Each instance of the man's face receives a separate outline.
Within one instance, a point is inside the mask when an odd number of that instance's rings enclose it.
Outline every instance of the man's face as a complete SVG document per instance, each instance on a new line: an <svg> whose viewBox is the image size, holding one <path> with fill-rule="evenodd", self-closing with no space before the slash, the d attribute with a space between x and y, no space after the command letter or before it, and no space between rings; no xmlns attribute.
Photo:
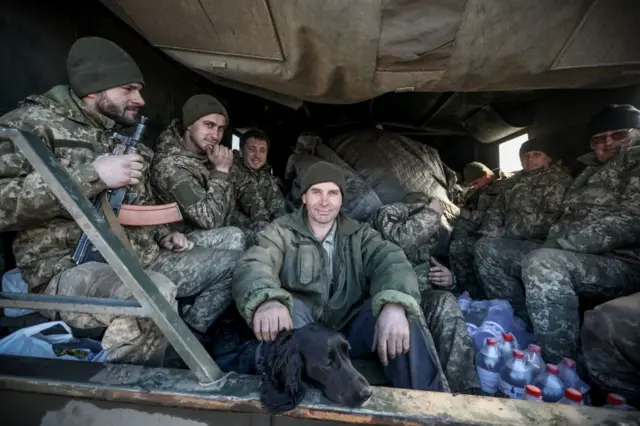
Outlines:
<svg viewBox="0 0 640 426"><path fill-rule="evenodd" d="M608 131L596 134L591 137L590 144L591 147L594 151L598 160L603 163L614 157L619 152L621 147L629 143L634 133L634 129L617 129L619 130Z"/></svg>
<svg viewBox="0 0 640 426"><path fill-rule="evenodd" d="M539 151L531 151L524 153L521 157L521 161L523 168L525 172L531 172L543 168L548 167L552 160L548 155L543 152Z"/></svg>
<svg viewBox="0 0 640 426"><path fill-rule="evenodd" d="M342 195L338 186L332 182L327 182L311 186L302 196L302 200L307 208L309 220L319 224L328 224L333 222L339 213L342 203Z"/></svg>
<svg viewBox="0 0 640 426"><path fill-rule="evenodd" d="M190 139L201 152L206 152L216 145L222 140L227 123L226 116L215 113L201 117L187 128L187 132Z"/></svg>
<svg viewBox="0 0 640 426"><path fill-rule="evenodd" d="M96 94L95 97L96 100L95 105L97 112L113 120L117 123L124 125L132 125L136 123L138 112L145 104L140 92L142 88L142 85L135 83L127 85L111 88Z"/></svg>
<svg viewBox="0 0 640 426"><path fill-rule="evenodd" d="M255 170L259 169L261 167L266 163L267 159L268 149L268 145L266 141L261 139L250 137L245 143L243 149L243 157L245 164Z"/></svg>
<svg viewBox="0 0 640 426"><path fill-rule="evenodd" d="M495 176L493 172L486 172L484 176L474 181L471 186L476 188L481 189L485 187L491 183L495 178Z"/></svg>

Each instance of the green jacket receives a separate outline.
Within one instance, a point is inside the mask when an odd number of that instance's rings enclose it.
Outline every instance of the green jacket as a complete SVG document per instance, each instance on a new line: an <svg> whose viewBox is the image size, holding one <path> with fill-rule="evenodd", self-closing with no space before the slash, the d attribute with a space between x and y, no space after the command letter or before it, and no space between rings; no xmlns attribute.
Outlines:
<svg viewBox="0 0 640 426"><path fill-rule="evenodd" d="M307 225L307 210L303 207L294 213L278 218L257 235L257 243L244 254L235 267L232 290L238 309L247 322L251 324L255 310L266 300L278 300L287 306L291 312L293 298L301 300L308 306L314 319L338 330L342 330L357 313L366 299L373 297L373 312L376 317L385 303L397 303L404 306L409 320L423 320L420 305L420 296L416 277L412 267L399 247L385 240L367 224L357 222L342 214L338 217L333 264L333 277L329 276L329 265L326 252Z"/></svg>

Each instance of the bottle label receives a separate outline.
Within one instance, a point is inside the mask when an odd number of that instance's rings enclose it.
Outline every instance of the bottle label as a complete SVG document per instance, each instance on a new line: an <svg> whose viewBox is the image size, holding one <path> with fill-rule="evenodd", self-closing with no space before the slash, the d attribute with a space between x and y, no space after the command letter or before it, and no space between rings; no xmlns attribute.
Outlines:
<svg viewBox="0 0 640 426"><path fill-rule="evenodd" d="M490 333L501 341L503 340L502 333L504 333L504 328L499 324L495 322L491 321L484 321L479 329Z"/></svg>
<svg viewBox="0 0 640 426"><path fill-rule="evenodd" d="M469 335L472 336L478 331L478 326L474 325L476 324L466 322L466 328Z"/></svg>
<svg viewBox="0 0 640 426"><path fill-rule="evenodd" d="M525 390L524 387L520 388L512 385L503 380L500 380L499 385L501 392L507 396L513 399L522 399Z"/></svg>
<svg viewBox="0 0 640 426"><path fill-rule="evenodd" d="M476 369L481 389L484 393L492 395L495 394L498 388L500 379L498 372L493 372L476 366Z"/></svg>

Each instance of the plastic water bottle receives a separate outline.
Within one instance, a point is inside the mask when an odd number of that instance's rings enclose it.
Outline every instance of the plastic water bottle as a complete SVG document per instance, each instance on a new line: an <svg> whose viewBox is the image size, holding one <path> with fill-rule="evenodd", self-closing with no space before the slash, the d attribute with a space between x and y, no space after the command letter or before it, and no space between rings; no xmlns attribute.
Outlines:
<svg viewBox="0 0 640 426"><path fill-rule="evenodd" d="M578 389L578 387L580 380L576 370L576 362L569 358L563 358L562 362L558 366L560 377L564 383L566 388L574 388Z"/></svg>
<svg viewBox="0 0 640 426"><path fill-rule="evenodd" d="M487 338L485 346L476 355L475 359L476 369L482 392L487 395L494 395L498 389L500 377L500 372L504 364L502 360L498 346L498 341L494 338Z"/></svg>
<svg viewBox="0 0 640 426"><path fill-rule="evenodd" d="M471 305L469 310L465 314L466 327L469 334L472 338L478 330L479 326L481 325L485 318L487 314L489 307L487 301L474 301Z"/></svg>
<svg viewBox="0 0 640 426"><path fill-rule="evenodd" d="M543 402L542 395L542 391L537 387L533 385L527 385L525 388L525 392L523 397L523 401L524 400L539 402Z"/></svg>
<svg viewBox="0 0 640 426"><path fill-rule="evenodd" d="M583 396L581 392L574 388L567 388L564 393L564 397L559 400L558 403L570 405L583 405Z"/></svg>
<svg viewBox="0 0 640 426"><path fill-rule="evenodd" d="M505 361L509 359L512 355L513 351L517 349L517 347L514 341L514 336L510 333L503 333L503 338L502 342L500 342L499 346L502 357Z"/></svg>
<svg viewBox="0 0 640 426"><path fill-rule="evenodd" d="M516 349L525 350L529 344L535 343L534 334L528 331L527 332L527 327L524 321L518 317L514 315L513 322L511 332L514 336L515 339Z"/></svg>
<svg viewBox="0 0 640 426"><path fill-rule="evenodd" d="M479 350L484 344L487 337L493 337L500 341L502 340L502 334L506 331L511 329L513 318L513 311L510 305L507 301L498 301L502 303L494 303L489 309L486 317L477 332L474 334L473 339L477 350Z"/></svg>
<svg viewBox="0 0 640 426"><path fill-rule="evenodd" d="M542 390L544 402L556 402L563 398L565 385L559 375L559 370L557 366L553 364L546 364L546 370L539 374L532 382L532 384L538 387Z"/></svg>
<svg viewBox="0 0 640 426"><path fill-rule="evenodd" d="M458 305L462 312L466 314L469 310L471 306L472 301L473 301L468 292L469 291L464 291L462 295L459 296L457 301Z"/></svg>
<svg viewBox="0 0 640 426"><path fill-rule="evenodd" d="M513 357L508 360L500 373L500 391L505 395L513 399L522 399L524 394L525 387L531 382L531 368L525 361L525 356L524 352L517 350L513 350Z"/></svg>
<svg viewBox="0 0 640 426"><path fill-rule="evenodd" d="M526 353L526 360L531 367L532 373L532 377L537 377L546 367L545 363L541 355L541 349L538 345L530 344Z"/></svg>
<svg viewBox="0 0 640 426"><path fill-rule="evenodd" d="M629 411L633 411L636 409L626 403L626 399L622 396L614 393L607 393L607 403L601 407L604 408L620 410Z"/></svg>

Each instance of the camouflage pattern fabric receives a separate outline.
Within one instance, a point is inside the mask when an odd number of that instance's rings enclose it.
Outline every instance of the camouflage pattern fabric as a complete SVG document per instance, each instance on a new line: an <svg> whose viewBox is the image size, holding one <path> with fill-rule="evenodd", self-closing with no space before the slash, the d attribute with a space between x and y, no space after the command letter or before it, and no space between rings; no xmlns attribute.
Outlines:
<svg viewBox="0 0 640 426"><path fill-rule="evenodd" d="M556 249L539 249L529 253L522 261L522 278L526 294L526 304L535 334L543 350L544 360L555 363L560 362L563 357L576 358L578 354L580 325L578 305L578 296L599 300L608 300L640 291L640 266L607 256L579 253Z"/></svg>
<svg viewBox="0 0 640 426"><path fill-rule="evenodd" d="M475 226L475 229L479 228L482 224L486 213L493 205L499 194L512 188L522 174L521 171L512 176L507 178L499 178L482 188L477 188L473 187L464 193L461 207L470 211L470 217L466 218Z"/></svg>
<svg viewBox="0 0 640 426"><path fill-rule="evenodd" d="M524 288L521 280L522 264L523 258L530 252L540 247L540 243L499 238L481 238L476 244L474 249L475 257L474 263L482 288L488 299L504 299L509 301L514 309L514 314L530 325L529 317L526 306Z"/></svg>
<svg viewBox="0 0 640 426"><path fill-rule="evenodd" d="M561 218L551 227L548 237L547 246L584 253L604 254L640 264L640 147L632 146L621 150L619 154L603 165L596 162L593 152L580 157L580 161L589 166L577 177L566 193L563 204L564 209Z"/></svg>
<svg viewBox="0 0 640 426"><path fill-rule="evenodd" d="M474 363L476 351L466 328L466 322L454 295L446 291L436 290L431 290L422 293L422 306L427 326L433 338L439 359L452 392L457 392L467 394L479 394L479 385Z"/></svg>
<svg viewBox="0 0 640 426"><path fill-rule="evenodd" d="M438 244L434 238L440 224L441 215L430 208L424 203L395 203L380 208L372 220L372 226L386 239L399 246L404 252L408 260L414 265L429 261L431 256L430 246Z"/></svg>
<svg viewBox="0 0 640 426"><path fill-rule="evenodd" d="M572 178L568 171L558 162L546 168L527 173L523 172L511 188L500 193L491 207L484 216L482 230L498 230L501 237L520 240L544 241L551 225L559 218L562 212L562 202L564 193L571 183Z"/></svg>
<svg viewBox="0 0 640 426"><path fill-rule="evenodd" d="M117 363L142 364L153 366L162 366L164 353L168 345L167 340L151 319L112 315L59 312L59 318L71 326L82 329L87 328L106 327L102 343L103 348L110 351L107 361ZM110 266L103 263L89 262L61 272L53 277L43 291L47 294L66 296L86 296L130 300L135 300L128 287L124 284ZM176 309L177 305L175 299L177 288L168 278L156 272L145 270L165 299ZM55 312L43 311L43 315L55 320Z"/></svg>
<svg viewBox="0 0 640 426"><path fill-rule="evenodd" d="M483 299L486 297L478 281L474 267L474 247L479 238L473 230L473 226L465 226L472 224L468 219L460 218L453 231L449 248L449 266L452 273L455 278L458 290L462 292L467 290L473 299Z"/></svg>
<svg viewBox="0 0 640 426"><path fill-rule="evenodd" d="M284 198L278 178L271 173L271 167L267 164L263 165L260 169L254 170L245 164L243 159L236 152L234 156L234 164L231 174L231 180L234 186L234 191L236 202L236 209L242 214L248 218L251 223L259 221L264 221L269 222L285 214L285 203Z"/></svg>
<svg viewBox="0 0 640 426"><path fill-rule="evenodd" d="M594 310L585 312L581 335L582 345L582 362L590 379L606 391L620 394L630 401L640 402L640 293L636 293L630 296L619 298L597 306Z"/></svg>
<svg viewBox="0 0 640 426"><path fill-rule="evenodd" d="M216 171L206 155L194 153L184 148L184 141L180 132L179 120L175 119L160 135L158 142L156 155L151 166L151 173L152 183L157 194L164 203L177 202L182 212L188 227L184 229L185 233L192 229L213 229L222 227L228 224L228 219L235 206L233 187L229 174Z"/></svg>
<svg viewBox="0 0 640 426"><path fill-rule="evenodd" d="M34 170L22 154L8 141L0 141L0 231L18 230L13 246L17 264L31 291L40 291L55 275L77 266L70 256L82 233L81 229L57 200L44 181ZM86 108L81 100L72 93L67 86L56 86L43 95L30 96L20 103L18 108L0 117L0 126L15 128L37 134L51 149L60 163L82 188L86 197L92 198L106 189L91 164L98 156L108 153L115 143L108 136L116 129L113 121ZM155 259L161 248L155 243L170 232L166 226L154 227L125 227L126 233L143 267L148 267ZM155 203L148 181L148 167L153 155L152 151L143 145L139 145L139 151L146 161L139 184L130 187L125 203L139 205Z"/></svg>
<svg viewBox="0 0 640 426"><path fill-rule="evenodd" d="M189 298L191 303L182 310L181 315L186 323L200 333L205 333L232 303L231 288L232 273L236 261L243 252L237 248L237 243L231 242L236 248L231 250L231 246L214 248L195 247L190 251L178 253L162 250L155 262L151 265L150 269L169 278L177 287L177 298Z"/></svg>

